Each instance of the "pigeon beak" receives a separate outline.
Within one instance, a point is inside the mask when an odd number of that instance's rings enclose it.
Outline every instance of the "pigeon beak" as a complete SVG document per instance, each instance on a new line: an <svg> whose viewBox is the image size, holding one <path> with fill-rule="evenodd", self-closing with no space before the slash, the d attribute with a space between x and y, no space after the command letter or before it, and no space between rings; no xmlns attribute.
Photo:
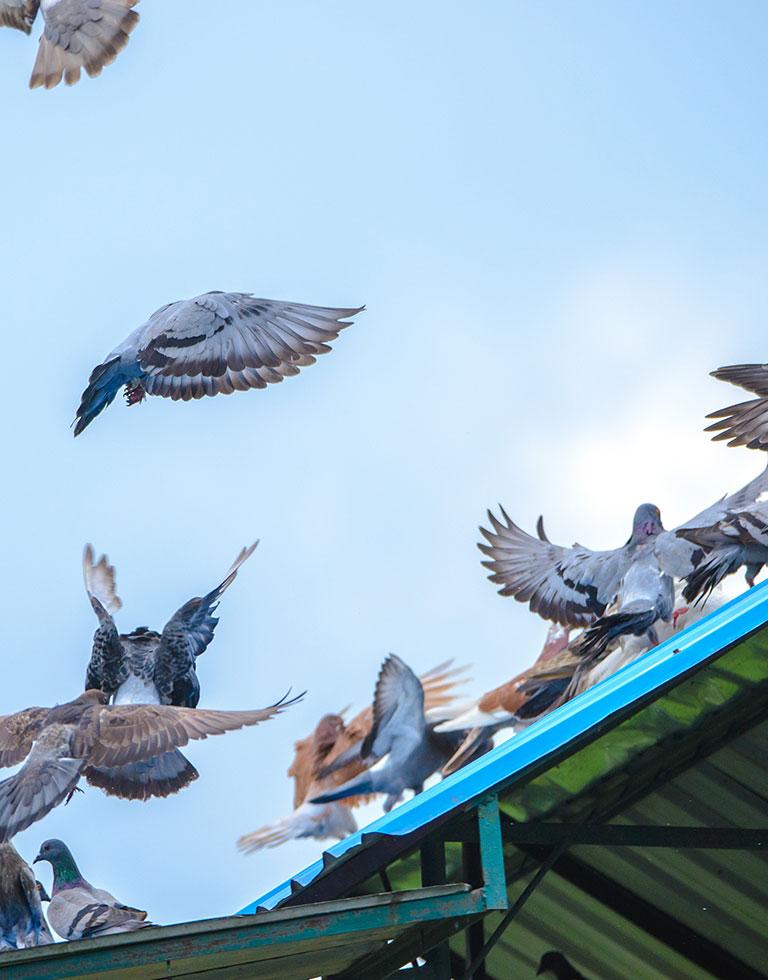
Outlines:
<svg viewBox="0 0 768 980"><path fill-rule="evenodd" d="M35 859L34 859L32 863L37 863L44 860L44 858L42 854L42 852L39 852Z"/></svg>

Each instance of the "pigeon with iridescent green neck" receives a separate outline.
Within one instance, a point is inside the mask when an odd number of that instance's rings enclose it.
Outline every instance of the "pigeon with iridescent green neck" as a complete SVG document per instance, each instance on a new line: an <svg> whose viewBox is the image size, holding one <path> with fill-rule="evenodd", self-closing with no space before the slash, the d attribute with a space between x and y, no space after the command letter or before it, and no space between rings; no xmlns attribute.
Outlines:
<svg viewBox="0 0 768 980"><path fill-rule="evenodd" d="M59 839L49 839L43 843L34 863L48 860L53 870L53 883L48 911L48 918L52 927L63 940L74 940L134 931L154 925L146 920L147 912L120 903L112 894L104 890L95 888L83 878L68 847Z"/></svg>

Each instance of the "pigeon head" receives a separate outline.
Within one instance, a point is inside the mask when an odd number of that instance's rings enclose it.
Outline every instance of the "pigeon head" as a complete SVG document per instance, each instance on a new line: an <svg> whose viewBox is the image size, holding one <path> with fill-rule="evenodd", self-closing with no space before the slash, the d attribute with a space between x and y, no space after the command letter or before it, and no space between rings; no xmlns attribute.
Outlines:
<svg viewBox="0 0 768 980"><path fill-rule="evenodd" d="M574 974L573 968L564 955L558 951L548 951L542 955L536 974L538 976L545 973L549 973L559 980L566 980Z"/></svg>
<svg viewBox="0 0 768 980"><path fill-rule="evenodd" d="M35 880L35 884L37 888L41 903L42 902L50 902L51 898L43 885L39 880Z"/></svg>
<svg viewBox="0 0 768 980"><path fill-rule="evenodd" d="M661 521L660 512L657 506L648 502L639 506L636 511L633 520L632 536L630 540L637 542L641 541L645 538L655 536L664 531L663 525Z"/></svg>
<svg viewBox="0 0 768 980"><path fill-rule="evenodd" d="M108 705L111 696L98 689L89 689L79 696L73 703L80 704L97 704Z"/></svg>
<svg viewBox="0 0 768 980"><path fill-rule="evenodd" d="M33 863L48 861L52 866L54 877L52 892L54 896L63 888L76 886L83 880L73 857L67 846L60 839L49 839L42 843L38 854Z"/></svg>

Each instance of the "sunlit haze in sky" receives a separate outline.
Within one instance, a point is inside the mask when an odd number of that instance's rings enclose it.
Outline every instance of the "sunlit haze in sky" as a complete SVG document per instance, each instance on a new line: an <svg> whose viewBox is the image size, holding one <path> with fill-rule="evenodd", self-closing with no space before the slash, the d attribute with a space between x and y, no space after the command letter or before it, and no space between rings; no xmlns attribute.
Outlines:
<svg viewBox="0 0 768 980"><path fill-rule="evenodd" d="M475 541L487 507L500 503L527 530L543 512L551 540L605 548L625 542L636 504L652 500L672 527L758 473L761 455L712 444L702 431L705 413L739 400L739 393L707 375L718 365L767 359L766 8L758 3L467 2L241 2L223 7L199 0L143 0L129 46L100 78L47 92L26 90L39 33L0 32L0 67L6 164L0 258L4 347L3 672L0 713L69 700L81 692L95 621L83 588L80 564L85 541L114 561L122 607L118 628L160 627L183 602L216 586L243 544L262 542L221 602L217 636L198 664L204 707L255 708L306 688L305 701L266 725L188 747L201 778L177 796L145 804L120 801L89 787L14 840L27 861L48 836L67 841L87 878L162 923L231 914L321 855L322 843L301 841L245 858L235 848L236 837L289 812L292 746L327 712L369 702L380 662L391 650L420 672L448 658L473 665L468 696L508 680L538 654L547 625L487 582ZM214 288L321 305L368 307L317 364L279 386L186 404L155 398L129 410L118 400L75 441L69 425L91 368L160 305Z"/></svg>

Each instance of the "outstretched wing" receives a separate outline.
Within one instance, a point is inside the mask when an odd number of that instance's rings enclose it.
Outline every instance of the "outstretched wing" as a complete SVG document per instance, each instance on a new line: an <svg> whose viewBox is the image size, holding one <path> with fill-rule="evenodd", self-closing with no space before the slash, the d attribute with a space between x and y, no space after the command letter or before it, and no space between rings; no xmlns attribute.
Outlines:
<svg viewBox="0 0 768 980"><path fill-rule="evenodd" d="M143 382L148 393L183 400L253 388L261 388L298 373L300 368L314 363L317 356L327 352L341 330L352 322L344 319L360 312L363 308L328 308L254 298L251 294L210 292L190 300L174 303L160 309L151 316L140 336L138 358L146 377Z"/></svg>
<svg viewBox="0 0 768 980"><path fill-rule="evenodd" d="M361 757L367 761L374 761L382 758L391 748L394 739L405 731L422 734L426 728L424 713L424 692L419 680L410 668L396 655L390 654L382 666L377 680L373 706L373 724L361 747Z"/></svg>
<svg viewBox="0 0 768 980"><path fill-rule="evenodd" d="M139 0L55 0L43 5L44 29L30 81L30 88L44 86L48 89L56 86L64 78L66 84L71 85L79 80L82 67L92 77L98 75L105 66L111 64L128 42L130 33L138 22L139 16L131 9Z"/></svg>
<svg viewBox="0 0 768 980"><path fill-rule="evenodd" d="M27 757L37 734L41 729L50 709L41 707L31 707L14 714L0 717L0 767L10 767L20 762Z"/></svg>
<svg viewBox="0 0 768 980"><path fill-rule="evenodd" d="M93 706L84 710L85 724L74 737L74 754L86 757L89 765L107 767L146 760L184 746L191 739L202 739L266 721L301 699L303 694L290 700L285 699L265 709L234 711L184 708L160 705L129 705Z"/></svg>
<svg viewBox="0 0 768 980"><path fill-rule="evenodd" d="M191 599L177 611L165 626L154 655L154 682L164 702L187 707L195 707L199 698L199 687L194 676L196 658L203 653L212 639L218 618L213 615L222 595L234 580L240 567L254 551L258 544L258 540L248 548L243 548L222 582L205 596Z"/></svg>
<svg viewBox="0 0 768 980"><path fill-rule="evenodd" d="M89 597L96 597L104 608L110 615L114 615L123 605L122 601L116 593L115 568L109 564L107 555L103 554L96 563L93 546L89 543L85 547L83 557L83 571L85 586Z"/></svg>
<svg viewBox="0 0 768 980"><path fill-rule="evenodd" d="M29 34L36 14L39 1L33 4L26 0L0 0L0 26L6 26L17 29Z"/></svg>
<svg viewBox="0 0 768 980"><path fill-rule="evenodd" d="M89 543L84 550L83 567L85 586L93 609L100 623L94 635L91 656L86 672L85 690L98 689L110 695L115 693L125 677L124 653L119 635L111 614L123 605L116 593L114 567L108 564L107 555L102 555L98 562L94 562L94 551Z"/></svg>
<svg viewBox="0 0 768 980"><path fill-rule="evenodd" d="M529 604L530 609L544 618L572 628L588 625L601 615L615 596L622 578L630 563L630 558L625 547L609 551L593 551L578 545L571 548L557 546L542 538L535 538L516 526L500 505L502 522L489 510L488 515L492 530L479 527L488 544L478 542L478 548L490 559L481 563L492 572L488 579L502 586L499 593Z"/></svg>
<svg viewBox="0 0 768 980"><path fill-rule="evenodd" d="M758 398L732 405L711 413L706 417L718 420L706 427L705 431L718 433L712 437L714 441L728 441L728 446L745 446L753 449L768 450L768 364L743 364L719 368L711 373L714 377L738 386L759 396Z"/></svg>

